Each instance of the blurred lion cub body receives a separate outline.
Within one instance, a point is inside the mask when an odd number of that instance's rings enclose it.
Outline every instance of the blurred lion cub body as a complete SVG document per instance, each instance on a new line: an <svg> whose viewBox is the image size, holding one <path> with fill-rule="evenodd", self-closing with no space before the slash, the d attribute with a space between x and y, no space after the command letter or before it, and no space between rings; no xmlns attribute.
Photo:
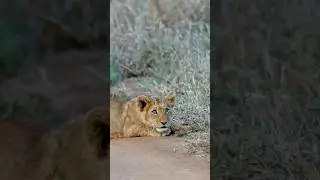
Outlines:
<svg viewBox="0 0 320 180"><path fill-rule="evenodd" d="M163 132L158 129L170 129L165 126L167 122L167 110L175 106L175 93L171 92L163 98L153 98L143 95L136 97L129 101L110 101L110 123L111 139L125 137L153 136L161 136Z"/></svg>
<svg viewBox="0 0 320 180"><path fill-rule="evenodd" d="M39 129L22 122L17 121L13 119L6 119L2 118L0 121L0 141L1 145L0 152L0 179L15 180L86 180L90 179L101 180L109 179L109 154L110 136L109 125L107 119L90 119L90 118L69 123L59 129L46 133L34 130Z"/></svg>

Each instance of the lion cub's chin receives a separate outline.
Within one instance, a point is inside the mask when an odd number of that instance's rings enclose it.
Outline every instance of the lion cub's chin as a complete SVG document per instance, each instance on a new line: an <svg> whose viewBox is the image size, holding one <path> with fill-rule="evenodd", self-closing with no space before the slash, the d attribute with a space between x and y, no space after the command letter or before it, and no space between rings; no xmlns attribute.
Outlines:
<svg viewBox="0 0 320 180"><path fill-rule="evenodd" d="M168 127L163 127L159 128L155 128L156 131L162 136L169 136L171 132L171 129Z"/></svg>

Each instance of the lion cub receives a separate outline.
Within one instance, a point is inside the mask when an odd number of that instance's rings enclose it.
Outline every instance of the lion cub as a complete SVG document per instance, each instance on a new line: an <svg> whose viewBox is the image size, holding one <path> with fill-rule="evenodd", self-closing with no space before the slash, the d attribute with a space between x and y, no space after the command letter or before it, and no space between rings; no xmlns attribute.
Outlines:
<svg viewBox="0 0 320 180"><path fill-rule="evenodd" d="M159 136L168 135L171 131L169 127L167 127L168 116L167 111L175 106L175 93L172 92L161 98L155 97L150 97L145 95L141 95L129 101L124 102L114 101L110 101L110 133L111 139L118 138L128 137L151 136Z"/></svg>

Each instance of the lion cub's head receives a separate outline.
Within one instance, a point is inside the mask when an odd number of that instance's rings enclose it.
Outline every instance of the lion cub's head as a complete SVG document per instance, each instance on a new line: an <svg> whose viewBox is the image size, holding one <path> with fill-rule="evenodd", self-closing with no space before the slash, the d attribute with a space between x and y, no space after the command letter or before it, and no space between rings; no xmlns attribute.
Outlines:
<svg viewBox="0 0 320 180"><path fill-rule="evenodd" d="M166 127L168 120L168 110L169 110L175 106L175 93L173 92L168 93L165 97L159 98L152 98L150 97L145 95L141 95L133 99L134 105L137 109L137 114L142 122L148 126L154 128L154 129L161 128L166 128L167 126Z"/></svg>

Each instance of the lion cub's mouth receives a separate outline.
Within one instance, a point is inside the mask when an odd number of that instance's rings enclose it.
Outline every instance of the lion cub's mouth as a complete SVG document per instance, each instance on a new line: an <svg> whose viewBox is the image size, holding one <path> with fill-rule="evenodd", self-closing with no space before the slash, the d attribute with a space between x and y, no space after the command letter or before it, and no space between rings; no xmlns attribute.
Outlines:
<svg viewBox="0 0 320 180"><path fill-rule="evenodd" d="M163 126L159 128L156 128L156 131L160 133L162 133L166 132L170 130L170 128L165 126Z"/></svg>
<svg viewBox="0 0 320 180"><path fill-rule="evenodd" d="M154 127L155 130L159 133L163 135L169 135L171 132L171 128L167 126L163 125L165 126L158 127Z"/></svg>
<svg viewBox="0 0 320 180"><path fill-rule="evenodd" d="M162 130L167 129L169 128L165 125L160 126L162 127L158 127L154 124L152 124L152 128L156 130L159 129L164 129Z"/></svg>

